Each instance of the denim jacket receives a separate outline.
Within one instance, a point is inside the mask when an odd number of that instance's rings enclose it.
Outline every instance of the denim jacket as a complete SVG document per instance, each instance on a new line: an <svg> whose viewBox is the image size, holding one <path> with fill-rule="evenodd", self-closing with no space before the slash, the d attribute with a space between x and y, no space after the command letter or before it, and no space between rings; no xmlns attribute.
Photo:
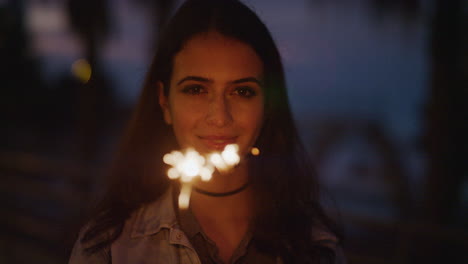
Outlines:
<svg viewBox="0 0 468 264"><path fill-rule="evenodd" d="M126 222L122 233L116 241L108 248L90 256L84 253L83 248L87 245L82 245L79 240L75 244L70 257L69 264L106 264L110 263L117 264L126 264L130 263L143 264L155 263L176 264L201 264L198 255L178 224L173 204L172 195L172 191L170 188L161 198L154 202L142 207L135 212L131 216ZM345 263L344 257L341 248L337 247L337 242L335 236L325 231L319 231L314 233L314 239L322 241L336 252L337 259L336 264L340 264ZM277 264L282 263L281 259L277 258Z"/></svg>

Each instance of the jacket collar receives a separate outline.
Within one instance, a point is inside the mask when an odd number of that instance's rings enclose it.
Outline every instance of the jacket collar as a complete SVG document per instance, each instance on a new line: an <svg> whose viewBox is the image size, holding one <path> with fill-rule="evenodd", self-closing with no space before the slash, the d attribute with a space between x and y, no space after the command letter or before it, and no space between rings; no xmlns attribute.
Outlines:
<svg viewBox="0 0 468 264"><path fill-rule="evenodd" d="M173 201L173 187L171 186L160 198L153 202L137 210L134 223L132 228L131 235L132 238L136 238L151 235L159 232L161 229L166 228L171 230L171 234L178 234L182 230L174 230L174 228L179 229L178 223ZM334 244L338 243L337 237L320 225L316 225L316 227L312 233L313 240Z"/></svg>
<svg viewBox="0 0 468 264"><path fill-rule="evenodd" d="M171 229L177 225L177 219L175 211L173 204L173 194L172 187L169 187L167 191L160 198L155 201L144 206L137 210L134 223L132 227L131 236L133 238L141 237L154 234L165 228Z"/></svg>

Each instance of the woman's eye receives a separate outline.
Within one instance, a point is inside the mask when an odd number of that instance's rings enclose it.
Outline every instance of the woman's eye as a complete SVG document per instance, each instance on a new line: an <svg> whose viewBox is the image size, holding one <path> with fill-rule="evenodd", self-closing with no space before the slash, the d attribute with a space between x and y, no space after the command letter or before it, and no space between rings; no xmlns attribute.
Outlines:
<svg viewBox="0 0 468 264"><path fill-rule="evenodd" d="M192 95L196 95L201 94L205 92L204 87L200 85L189 85L185 87L184 87L182 91L184 93Z"/></svg>
<svg viewBox="0 0 468 264"><path fill-rule="evenodd" d="M248 98L252 97L256 95L256 93L254 89L250 87L237 87L234 92L236 94L242 97Z"/></svg>

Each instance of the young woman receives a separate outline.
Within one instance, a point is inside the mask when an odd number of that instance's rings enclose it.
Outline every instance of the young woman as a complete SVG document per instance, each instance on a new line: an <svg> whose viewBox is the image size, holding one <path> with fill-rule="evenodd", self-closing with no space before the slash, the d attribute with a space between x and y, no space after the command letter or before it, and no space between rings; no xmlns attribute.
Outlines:
<svg viewBox="0 0 468 264"><path fill-rule="evenodd" d="M83 230L72 252L70 263L318 263L343 263L344 259L339 246L335 229L319 204L318 188L315 176L299 138L289 108L282 62L270 33L254 12L237 0L188 0L180 8L168 24L161 37L136 110L110 175L109 187L96 215ZM188 210L179 209L176 200L181 187L166 176L168 168L163 164L163 155L173 150L191 147L203 154L221 150L230 143L239 145L240 163L228 173L215 172L209 182L195 182ZM249 154L252 147L260 148L261 154L255 157Z"/></svg>

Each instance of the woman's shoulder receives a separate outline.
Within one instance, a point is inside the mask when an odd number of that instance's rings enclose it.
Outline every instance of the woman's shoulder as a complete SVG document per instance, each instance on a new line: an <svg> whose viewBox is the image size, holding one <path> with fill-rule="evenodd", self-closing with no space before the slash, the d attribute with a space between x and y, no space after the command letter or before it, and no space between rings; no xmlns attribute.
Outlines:
<svg viewBox="0 0 468 264"><path fill-rule="evenodd" d="M110 263L110 247L104 247L96 252L90 253L87 249L105 239L109 234L107 233L103 234L95 239L87 241L83 241L83 237L89 229L91 225L89 224L82 228L76 241L73 247L69 260L69 264L80 264L84 263L95 264L105 264Z"/></svg>
<svg viewBox="0 0 468 264"><path fill-rule="evenodd" d="M124 234L129 238L134 238L141 237L156 233L165 228L171 228L177 223L177 219L173 202L173 194L170 187L161 197L153 201L140 206L137 210L135 210L127 221L124 228Z"/></svg>
<svg viewBox="0 0 468 264"><path fill-rule="evenodd" d="M176 223L176 216L172 201L172 191L170 188L159 198L151 202L141 205L134 210L125 221L122 230L117 239L108 246L104 247L93 254L89 254L86 249L108 239L114 230L110 230L91 240L84 242L82 241L83 235L87 233L92 225L89 224L82 228L78 238L74 246L70 257L69 264L89 263L93 264L110 263L112 246L116 244L127 244L124 242L135 238L142 237L159 232L162 228L171 227Z"/></svg>
<svg viewBox="0 0 468 264"><path fill-rule="evenodd" d="M136 219L138 215L146 206L142 205L131 213L129 217L125 220L117 238L113 241L112 236L116 232L117 228L112 228L99 234L97 236L90 239L83 239L93 227L93 222L86 224L80 231L78 238L75 243L72 250L69 261L69 264L79 264L83 263L98 264L111 263L111 251L112 245L121 239L125 239L133 228ZM90 251L89 249L104 242L107 245L95 250ZM108 243L104 241L112 241L112 242Z"/></svg>

